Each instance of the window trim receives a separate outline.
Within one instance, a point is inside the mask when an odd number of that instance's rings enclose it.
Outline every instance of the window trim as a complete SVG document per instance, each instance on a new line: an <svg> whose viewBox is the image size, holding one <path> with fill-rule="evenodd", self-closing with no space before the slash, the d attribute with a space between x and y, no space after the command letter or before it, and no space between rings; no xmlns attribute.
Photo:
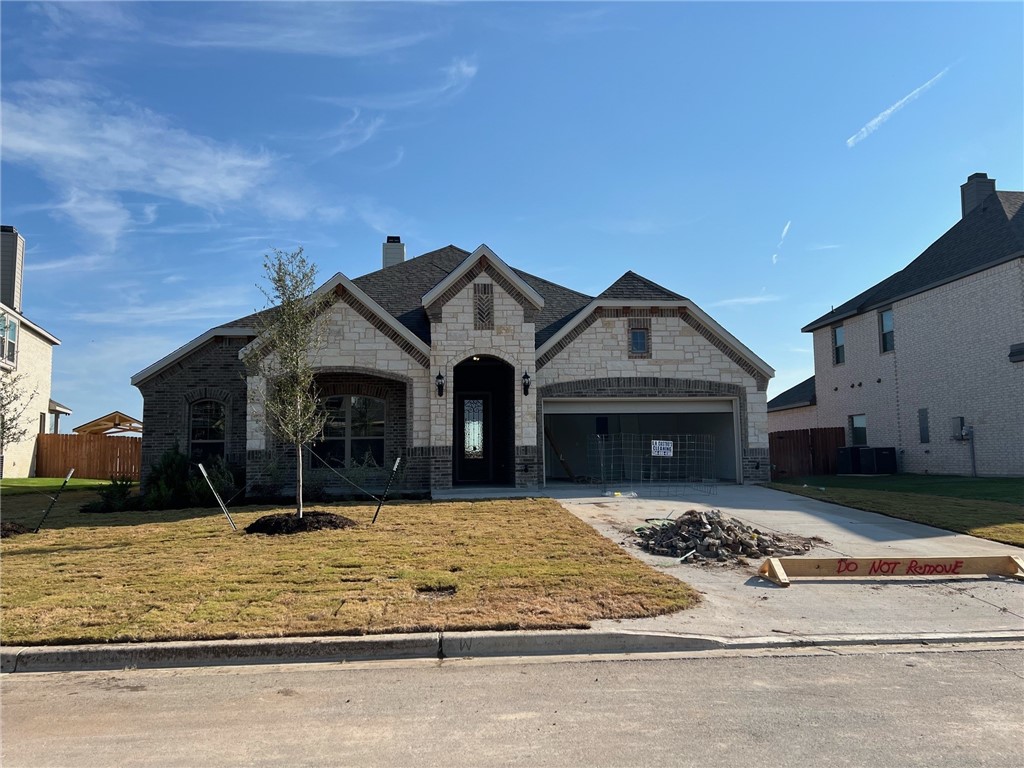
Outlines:
<svg viewBox="0 0 1024 768"><path fill-rule="evenodd" d="M832 351L832 358L834 366L845 364L845 333L843 324L839 324L831 327L830 332ZM842 334L842 343L837 343L837 334Z"/></svg>
<svg viewBox="0 0 1024 768"><path fill-rule="evenodd" d="M887 354L895 351L894 323L894 319L892 307L880 309L877 313L878 320L879 346L880 354ZM884 329L884 318L885 314L889 316L892 328L887 333ZM886 348L886 335L889 335L889 349Z"/></svg>
<svg viewBox="0 0 1024 768"><path fill-rule="evenodd" d="M854 414L849 416L850 432L850 443L851 447L865 447L870 445L867 436L867 421L866 414L862 413L860 414ZM863 442L857 442L857 429L862 430L863 438ZM863 427L856 426L856 419L863 419Z"/></svg>
<svg viewBox="0 0 1024 768"><path fill-rule="evenodd" d="M319 437L313 441L311 446L310 465L311 469L353 469L348 465L353 461L352 450L352 443L361 440L379 441L381 448L381 467L386 465L388 409L388 403L386 399L357 393L340 393L324 398L322 406L327 411L329 401L341 399L344 403L344 435L338 436L326 437L327 423ZM352 435L352 402L353 398L363 398L380 403L383 409L383 435ZM316 451L327 442L343 444L343 467L334 467L326 461L312 455L312 451Z"/></svg>
<svg viewBox="0 0 1024 768"><path fill-rule="evenodd" d="M195 446L215 446L219 444L221 448L219 454L211 450L203 450L203 457L219 455L225 461L227 457L227 443L229 410L225 402L212 398L201 398L190 403L188 415L189 454L190 460L195 461ZM219 407L222 413L221 440L205 438L197 439L194 436L196 412L196 408L206 404L212 404Z"/></svg>
<svg viewBox="0 0 1024 768"><path fill-rule="evenodd" d="M0 316L0 364L17 369L20 331L18 319L7 312L3 312ZM9 338L13 334L13 339Z"/></svg>
<svg viewBox="0 0 1024 768"><path fill-rule="evenodd" d="M651 356L652 344L652 332L650 318L631 318L628 326L626 342L627 354L629 359L649 359ZM634 334L643 333L644 346L642 350L634 346Z"/></svg>

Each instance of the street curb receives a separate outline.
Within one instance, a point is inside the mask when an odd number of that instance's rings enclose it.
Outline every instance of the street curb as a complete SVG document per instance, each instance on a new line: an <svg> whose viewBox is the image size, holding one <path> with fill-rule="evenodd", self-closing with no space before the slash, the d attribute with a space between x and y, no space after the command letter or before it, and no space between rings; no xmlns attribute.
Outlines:
<svg viewBox="0 0 1024 768"><path fill-rule="evenodd" d="M978 633L871 634L746 637L735 638L643 632L593 632L585 630L568 631L421 633L417 634L346 637L200 641L101 645L0 647L0 672L8 673L168 668L184 667L425 659L489 658L535 656L564 656L693 653L716 651L778 650L817 647L977 644L1024 642L1024 631L997 631Z"/></svg>

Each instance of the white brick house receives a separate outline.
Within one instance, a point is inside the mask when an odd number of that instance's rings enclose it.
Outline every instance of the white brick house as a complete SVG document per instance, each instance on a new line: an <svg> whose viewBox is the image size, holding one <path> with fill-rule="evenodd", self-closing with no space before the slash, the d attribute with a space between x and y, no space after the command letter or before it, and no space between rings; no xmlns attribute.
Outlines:
<svg viewBox="0 0 1024 768"><path fill-rule="evenodd" d="M728 482L762 482L768 479L766 389L774 371L691 301L629 271L598 298L582 294L512 268L484 244L472 252L450 246L407 260L397 237L384 244L384 267L354 280L338 273L317 290L330 295L327 346L315 358L317 384L332 419L314 450L342 472L363 461L386 468L401 456L406 467L403 483L407 489L438 490L461 484L530 487L587 473L586 444L589 434L666 433L712 435L714 447L713 477ZM248 393L264 383L245 379L240 356L255 334L252 316L215 328L137 374L132 380L144 396L143 471L165 450L175 445L194 456L215 452L253 480L270 458L287 454L266 431ZM317 457L309 469L318 472Z"/></svg>
<svg viewBox="0 0 1024 768"><path fill-rule="evenodd" d="M846 427L848 445L895 447L901 471L916 473L1015 476L1024 474L1024 193L995 191L995 181L976 173L961 187L963 218L905 268L801 329L813 334L815 376L774 398L768 405L770 431L824 427Z"/></svg>
<svg viewBox="0 0 1024 768"><path fill-rule="evenodd" d="M53 347L60 344L60 340L22 314L23 281L25 240L13 226L3 225L0 229L0 373L20 374L24 394L28 400L28 406L23 413L21 426L28 430L26 439L7 447L2 454L2 477L29 477L35 474L37 434L58 432L60 416L71 414L71 410L51 399L51 388Z"/></svg>

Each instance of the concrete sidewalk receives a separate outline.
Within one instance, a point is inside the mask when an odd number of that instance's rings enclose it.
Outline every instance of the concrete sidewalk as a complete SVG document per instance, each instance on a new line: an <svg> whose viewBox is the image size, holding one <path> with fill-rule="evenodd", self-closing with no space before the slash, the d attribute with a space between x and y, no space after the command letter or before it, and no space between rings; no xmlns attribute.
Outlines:
<svg viewBox="0 0 1024 768"><path fill-rule="evenodd" d="M1021 554L1021 549L759 487L722 485L715 495L694 494L668 499L587 496L580 492L559 494L563 506L641 560L692 585L702 593L703 603L693 610L647 619L595 622L588 631L424 633L407 635L37 647L0 649L0 671L27 672L242 664L590 654L633 654L771 650L867 645L1024 643L1024 583L1001 577L941 577L835 580L801 580L784 589L757 576L758 561L744 567L690 564L645 553L631 542L631 531L648 518L675 517L689 509L715 509L760 529L823 538L830 543L808 553L811 557L954 557L968 555Z"/></svg>

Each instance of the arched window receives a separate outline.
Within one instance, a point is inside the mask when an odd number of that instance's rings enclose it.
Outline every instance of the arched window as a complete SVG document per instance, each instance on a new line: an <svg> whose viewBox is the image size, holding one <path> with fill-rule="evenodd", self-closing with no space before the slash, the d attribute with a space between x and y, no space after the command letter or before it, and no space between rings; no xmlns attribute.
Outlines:
<svg viewBox="0 0 1024 768"><path fill-rule="evenodd" d="M201 400L192 404L190 415L190 457L193 462L201 462L217 456L225 458L225 439L226 409L223 403L211 400Z"/></svg>
<svg viewBox="0 0 1024 768"><path fill-rule="evenodd" d="M353 395L340 395L327 398L323 404L327 414L327 421L320 439L312 447L315 457L312 462L313 466L330 466L336 468L350 468L358 466L384 466L385 404L383 399Z"/></svg>

